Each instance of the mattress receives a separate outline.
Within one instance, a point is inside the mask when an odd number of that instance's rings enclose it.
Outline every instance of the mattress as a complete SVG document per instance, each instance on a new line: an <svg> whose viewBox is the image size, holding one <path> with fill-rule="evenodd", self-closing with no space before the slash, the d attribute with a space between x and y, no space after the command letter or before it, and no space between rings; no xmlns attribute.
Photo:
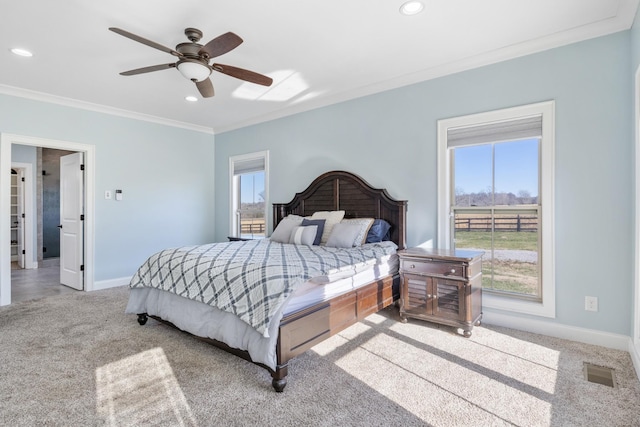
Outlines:
<svg viewBox="0 0 640 427"><path fill-rule="evenodd" d="M172 293L153 288L132 288L125 313L131 314L146 313L153 316L157 316L194 335L209 338L223 342L231 347L247 351L254 362L263 364L274 370L277 364L276 351L279 324L284 315L293 313L323 301L328 300L364 285L376 279L397 273L398 269L398 258L395 253L365 264L359 264L325 276L314 278L298 286L274 315L268 329L268 335L262 334L235 315L199 301L191 300Z"/></svg>

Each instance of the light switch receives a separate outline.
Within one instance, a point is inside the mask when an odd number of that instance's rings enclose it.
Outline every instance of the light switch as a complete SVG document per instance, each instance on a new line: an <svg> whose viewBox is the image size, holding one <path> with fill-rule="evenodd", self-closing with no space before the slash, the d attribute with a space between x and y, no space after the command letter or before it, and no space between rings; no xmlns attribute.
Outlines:
<svg viewBox="0 0 640 427"><path fill-rule="evenodd" d="M111 190L106 190L105 189L104 198L108 200L112 198L112 194Z"/></svg>

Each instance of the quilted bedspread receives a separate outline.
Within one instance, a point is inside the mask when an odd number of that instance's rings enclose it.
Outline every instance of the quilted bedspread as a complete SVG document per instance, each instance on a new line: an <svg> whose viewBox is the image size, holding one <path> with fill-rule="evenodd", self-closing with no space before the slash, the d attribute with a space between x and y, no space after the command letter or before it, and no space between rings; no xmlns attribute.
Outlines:
<svg viewBox="0 0 640 427"><path fill-rule="evenodd" d="M374 243L348 249L314 246L284 244L262 239L239 242L218 243L169 249L154 254L137 270L130 283L131 288L150 287L174 293L183 297L202 302L234 314L265 336L272 317L298 285L310 279L350 265L365 263L396 252L397 246L391 242Z"/></svg>

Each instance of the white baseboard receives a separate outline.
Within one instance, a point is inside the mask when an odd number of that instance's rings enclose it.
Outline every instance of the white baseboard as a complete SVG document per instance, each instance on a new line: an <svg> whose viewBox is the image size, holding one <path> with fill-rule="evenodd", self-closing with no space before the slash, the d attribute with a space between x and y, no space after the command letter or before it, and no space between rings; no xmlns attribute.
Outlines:
<svg viewBox="0 0 640 427"><path fill-rule="evenodd" d="M596 345L619 350L629 351L632 339L628 336L583 328L555 323L538 319L524 318L506 314L494 312L483 312L482 323L485 323L515 329L589 344ZM638 364L635 369L638 371Z"/></svg>
<svg viewBox="0 0 640 427"><path fill-rule="evenodd" d="M107 289L122 286L129 284L132 277L130 276L128 277L123 277L119 278L100 281L96 281L94 282L92 291Z"/></svg>

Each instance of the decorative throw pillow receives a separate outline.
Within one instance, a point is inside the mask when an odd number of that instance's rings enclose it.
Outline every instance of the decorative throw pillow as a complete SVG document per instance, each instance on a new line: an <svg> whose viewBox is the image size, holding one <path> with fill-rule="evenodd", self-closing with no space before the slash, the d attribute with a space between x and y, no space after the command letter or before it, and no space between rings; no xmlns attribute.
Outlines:
<svg viewBox="0 0 640 427"><path fill-rule="evenodd" d="M312 245L317 234L318 229L318 225L310 225L308 226L298 226L294 227L292 231L290 236L289 243L296 244L306 245L310 246Z"/></svg>
<svg viewBox="0 0 640 427"><path fill-rule="evenodd" d="M300 225L303 219L301 216L295 215L289 215L281 220L274 231L270 237L270 240L281 243L289 243L290 236L293 228Z"/></svg>
<svg viewBox="0 0 640 427"><path fill-rule="evenodd" d="M333 226L339 223L344 217L346 211L340 210L342 211L319 211L314 213L311 217L311 219L324 219L325 221L324 229L321 238L321 245L326 243L331 233Z"/></svg>
<svg viewBox="0 0 640 427"><path fill-rule="evenodd" d="M326 220L322 219L308 219L304 218L301 224L302 226L306 226L313 225L317 226L317 233L314 240L313 245L318 245L320 244Z"/></svg>
<svg viewBox="0 0 640 427"><path fill-rule="evenodd" d="M345 248L349 248L353 247L356 239L361 230L361 226L357 224L338 223L333 228L325 246L330 247Z"/></svg>
<svg viewBox="0 0 640 427"><path fill-rule="evenodd" d="M389 223L384 220L380 219L375 219L367 234L366 243L372 243L390 240L389 231L391 227Z"/></svg>
<svg viewBox="0 0 640 427"><path fill-rule="evenodd" d="M356 224L360 226L360 231L357 236L354 242L354 246L360 246L365 243L369 230L374 222L374 218L356 218L352 219L343 219L340 223Z"/></svg>

